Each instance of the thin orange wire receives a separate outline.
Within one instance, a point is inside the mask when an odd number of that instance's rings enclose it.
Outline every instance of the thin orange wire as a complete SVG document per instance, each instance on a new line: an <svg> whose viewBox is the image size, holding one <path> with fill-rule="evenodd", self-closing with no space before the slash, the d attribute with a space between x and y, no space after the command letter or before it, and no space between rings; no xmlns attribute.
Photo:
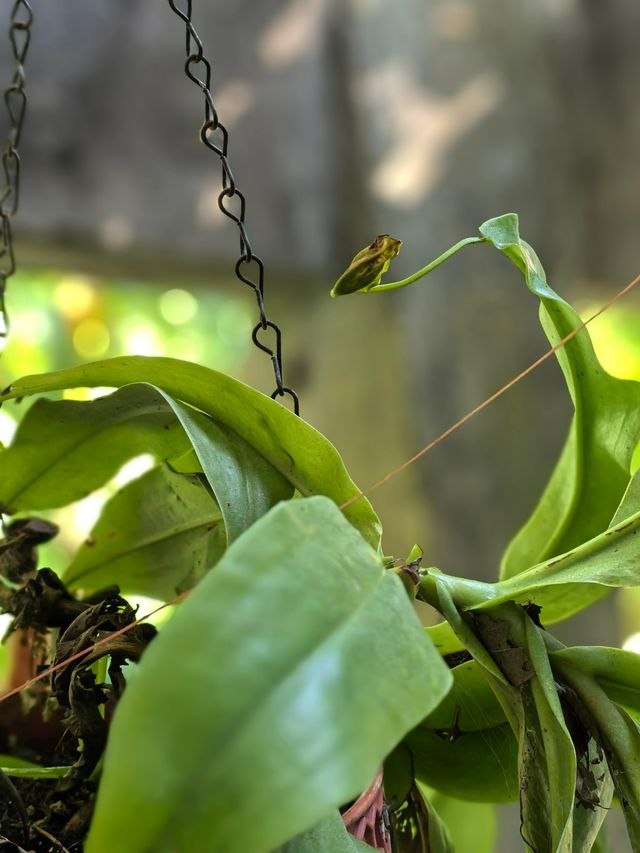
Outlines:
<svg viewBox="0 0 640 853"><path fill-rule="evenodd" d="M364 492L361 492L339 507L344 509L388 481L424 455L440 442L489 405L544 362L595 319L607 310L640 283L640 275L638 275L595 313L511 380L460 419L419 451ZM188 596L190 591L186 591L170 601L163 604L126 626L104 637L89 647L77 653L66 660L44 670L36 676L0 696L0 703L71 663L85 656L114 637L125 633L136 625L169 606L178 603Z"/></svg>
<svg viewBox="0 0 640 853"><path fill-rule="evenodd" d="M339 509L344 509L366 496L372 491L387 482L427 453L444 439L457 430L469 420L497 399L534 370L585 328L590 323L622 298L640 282L640 275L639 275L621 290L590 317L578 326L520 373L466 414L442 433L431 441L419 451L366 490L359 493L341 505Z"/></svg>

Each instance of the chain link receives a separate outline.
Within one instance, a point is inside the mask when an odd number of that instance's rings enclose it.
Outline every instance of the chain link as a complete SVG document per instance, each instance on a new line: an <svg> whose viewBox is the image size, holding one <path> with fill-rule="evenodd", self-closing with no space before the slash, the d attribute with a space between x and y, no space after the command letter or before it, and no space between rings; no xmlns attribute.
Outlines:
<svg viewBox="0 0 640 853"><path fill-rule="evenodd" d="M278 326L266 317L264 302L264 263L253 251L246 228L245 219L246 198L238 188L228 160L228 131L220 121L214 103L211 91L212 68L209 60L205 57L202 42L192 23L192 0L169 0L170 7L185 24L187 57L184 69L186 75L203 93L205 104L204 121L200 130L200 138L203 144L219 158L222 171L222 189L218 197L218 205L222 213L236 224L240 240L240 256L235 266L236 278L254 291L258 306L259 320L252 333L252 339L255 345L269 356L272 362L276 384L272 398L288 396L292 399L295 415L299 414L299 400L294 390L284 385L282 365L281 332ZM265 334L269 333L269 343L261 339Z"/></svg>
<svg viewBox="0 0 640 853"><path fill-rule="evenodd" d="M14 273L16 269L11 226L12 219L18 209L20 189L20 160L18 149L27 106L24 65L31 38L31 27L33 20L33 12L28 0L16 0L12 9L10 20L9 37L15 63L14 75L11 83L4 93L4 99L9 121L8 139L2 157L2 170L4 177L4 183L0 190L0 339L7 337L9 325L5 303L5 296L7 281Z"/></svg>

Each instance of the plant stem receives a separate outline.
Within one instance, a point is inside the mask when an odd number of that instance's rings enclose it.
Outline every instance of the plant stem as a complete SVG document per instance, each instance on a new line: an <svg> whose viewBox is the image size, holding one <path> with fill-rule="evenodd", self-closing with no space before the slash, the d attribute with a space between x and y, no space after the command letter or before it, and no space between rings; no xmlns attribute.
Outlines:
<svg viewBox="0 0 640 853"><path fill-rule="evenodd" d="M436 582L430 572L437 573L438 577L444 581L455 604L461 610L475 608L490 602L494 595L494 584L448 575L433 567L420 571L419 598L440 610L439 596Z"/></svg>
<svg viewBox="0 0 640 853"><path fill-rule="evenodd" d="M444 253L409 277L399 281L382 284L379 284L367 290L360 292L369 293L373 293L398 289L402 288L409 285L430 273L432 271L461 249L468 245L487 242L486 238L482 237L469 237L460 241L446 251Z"/></svg>

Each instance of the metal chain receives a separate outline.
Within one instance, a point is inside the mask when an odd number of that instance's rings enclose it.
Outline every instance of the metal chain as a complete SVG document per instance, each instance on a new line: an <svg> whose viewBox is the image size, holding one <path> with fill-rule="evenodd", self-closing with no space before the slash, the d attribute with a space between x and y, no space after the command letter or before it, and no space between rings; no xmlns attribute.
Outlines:
<svg viewBox="0 0 640 853"><path fill-rule="evenodd" d="M203 45L192 23L192 0L169 0L170 7L186 25L186 53L185 74L203 93L205 104L205 118L200 130L200 139L205 146L218 156L222 169L222 190L218 197L218 205L222 213L236 224L240 238L240 256L235 266L236 277L254 291L258 303L259 321L252 333L252 339L256 347L266 353L272 361L276 384L276 390L271 394L272 398L288 396L292 399L295 415L299 414L299 401L296 392L283 384L281 336L281 331L275 323L267 318L264 305L264 263L252 250L245 223L246 198L237 187L228 159L228 131L220 121L214 104L211 89L212 66L204 54ZM259 335L271 329L272 342L270 346L261 339Z"/></svg>
<svg viewBox="0 0 640 853"><path fill-rule="evenodd" d="M16 271L11 222L19 206L20 180L20 160L18 148L27 106L24 65L31 38L31 27L33 20L33 12L28 0L16 0L11 13L10 20L9 36L15 63L14 75L11 83L4 93L4 99L9 120L9 129L7 142L2 157L2 168L4 175L4 184L0 190L0 338L7 338L9 323L5 303L5 296L7 281Z"/></svg>

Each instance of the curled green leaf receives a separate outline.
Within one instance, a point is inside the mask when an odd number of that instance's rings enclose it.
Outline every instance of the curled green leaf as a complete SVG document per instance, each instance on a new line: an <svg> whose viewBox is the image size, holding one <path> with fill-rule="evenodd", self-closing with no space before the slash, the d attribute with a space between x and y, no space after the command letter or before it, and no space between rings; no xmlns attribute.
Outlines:
<svg viewBox="0 0 640 853"><path fill-rule="evenodd" d="M611 377L601 366L594 352L588 330L583 328L556 353L576 411L564 449L547 487L530 519L513 540L504 557L501 572L503 578L509 577L553 555L565 553L606 529L629 482L632 455L640 437L640 383ZM543 267L531 246L520 237L517 214L508 214L486 221L479 229L484 238L507 257L521 273L527 287L540 301L540 323L553 346L581 325L581 319L574 309L549 286Z"/></svg>
<svg viewBox="0 0 640 853"><path fill-rule="evenodd" d="M166 401L169 397L202 412L244 440L295 488L304 496L325 494L339 505L345 504L344 515L374 548L379 548L381 532L380 522L370 503L360 492L349 476L335 447L310 425L274 400L221 373L202 366L170 358L132 356L105 360L47 374L34 375L17 380L0 397L0 402L69 388L86 387L120 387L135 383L150 384L162 391ZM0 472L4 455L5 451L0 456Z"/></svg>

